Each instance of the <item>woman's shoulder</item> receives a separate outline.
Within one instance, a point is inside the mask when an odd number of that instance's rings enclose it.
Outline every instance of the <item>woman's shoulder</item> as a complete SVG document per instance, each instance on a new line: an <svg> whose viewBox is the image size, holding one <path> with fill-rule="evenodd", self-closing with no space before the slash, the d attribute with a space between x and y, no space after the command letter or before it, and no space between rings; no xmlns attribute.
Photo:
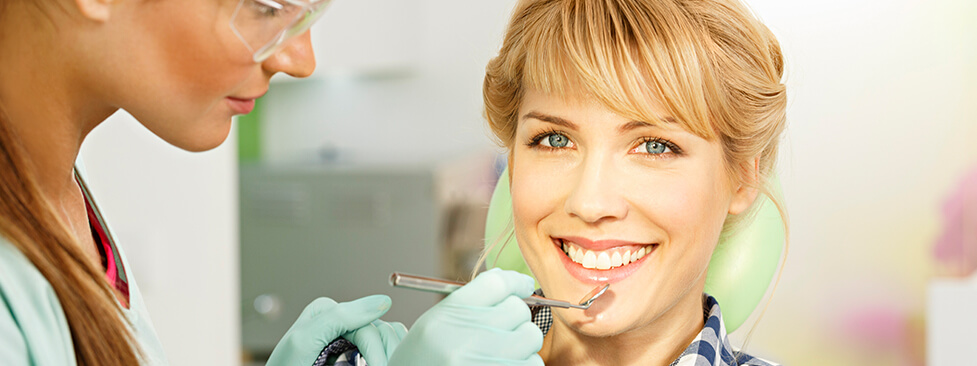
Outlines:
<svg viewBox="0 0 977 366"><path fill-rule="evenodd" d="M0 234L0 293L4 296L5 302L9 307L11 300L18 300L28 295L32 297L49 293L53 295L53 290L46 279L23 253ZM57 302L56 296L52 299Z"/></svg>
<svg viewBox="0 0 977 366"><path fill-rule="evenodd" d="M0 354L4 355L5 362L10 361L13 365L24 364L48 364L71 365L75 364L73 345L67 323L60 302L47 280L24 254L5 238L0 235Z"/></svg>

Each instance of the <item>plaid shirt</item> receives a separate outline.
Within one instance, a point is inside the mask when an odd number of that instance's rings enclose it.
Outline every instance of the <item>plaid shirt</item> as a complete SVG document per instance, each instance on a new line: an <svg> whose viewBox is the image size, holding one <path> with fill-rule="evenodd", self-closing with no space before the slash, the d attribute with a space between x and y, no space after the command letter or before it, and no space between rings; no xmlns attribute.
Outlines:
<svg viewBox="0 0 977 366"><path fill-rule="evenodd" d="M733 348L729 342L718 302L715 298L707 294L703 294L703 304L704 324L703 328L678 359L674 360L669 366L774 366L778 365L769 361L752 356ZM314 366L366 366L365 362L359 354L354 345L343 339L334 342L324 349ZM533 321L542 331L545 336L552 326L553 320L551 309L547 307L531 307ZM334 363L326 360L335 359Z"/></svg>
<svg viewBox="0 0 977 366"><path fill-rule="evenodd" d="M774 366L778 364L752 356L733 348L729 342L718 302L715 298L707 294L703 294L703 306L704 324L703 328L692 342L683 352L680 357L672 362L670 366ZM543 331L544 335L548 333L553 321L550 307L531 307L534 322ZM540 291L536 292L541 295Z"/></svg>

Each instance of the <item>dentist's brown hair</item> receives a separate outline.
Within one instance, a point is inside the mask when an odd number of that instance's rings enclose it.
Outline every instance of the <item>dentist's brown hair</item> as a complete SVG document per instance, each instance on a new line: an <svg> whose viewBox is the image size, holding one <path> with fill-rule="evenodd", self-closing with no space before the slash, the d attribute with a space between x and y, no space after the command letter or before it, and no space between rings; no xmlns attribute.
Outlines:
<svg viewBox="0 0 977 366"><path fill-rule="evenodd" d="M52 206L43 196L32 170L32 165L12 128L0 100L0 233L31 261L52 287L64 312L72 339L77 364L81 366L122 365L135 365L139 363L138 352L126 319L103 273L85 258L79 246ZM0 19L2 19L9 0L0 0ZM19 5L37 6L32 3Z"/></svg>

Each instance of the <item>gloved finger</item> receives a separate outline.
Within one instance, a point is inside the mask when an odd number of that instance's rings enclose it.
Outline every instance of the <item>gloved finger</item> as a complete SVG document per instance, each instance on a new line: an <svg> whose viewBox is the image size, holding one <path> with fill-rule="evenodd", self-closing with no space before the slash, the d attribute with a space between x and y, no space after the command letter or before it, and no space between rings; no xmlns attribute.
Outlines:
<svg viewBox="0 0 977 366"><path fill-rule="evenodd" d="M492 306L502 301L511 294L521 298L529 297L534 289L535 281L529 276L514 271L500 270L495 268L480 274L470 282L446 297L443 302L457 305L478 306Z"/></svg>
<svg viewBox="0 0 977 366"><path fill-rule="evenodd" d="M543 335L540 329L532 322L527 322L522 324L513 330L507 331L502 331L496 330L491 337L484 337L484 342L480 348L482 356L495 358L501 360L512 360L516 361L529 359L533 355L539 352L543 343Z"/></svg>
<svg viewBox="0 0 977 366"><path fill-rule="evenodd" d="M400 340L404 340L402 339L407 336L408 332L408 329L400 322L391 322L387 324L389 324L393 327L398 335Z"/></svg>
<svg viewBox="0 0 977 366"><path fill-rule="evenodd" d="M511 295L495 306L467 306L448 304L442 307L447 314L464 323L468 323L502 331L506 331L513 330L521 324L531 321L531 312L528 306L518 297Z"/></svg>
<svg viewBox="0 0 977 366"><path fill-rule="evenodd" d="M311 365L326 346L337 338L351 330L360 328L383 315L390 308L390 300L388 296L377 295L362 298L354 301L343 303L337 303L331 299L323 297L312 301L302 312L299 317L274 349L267 364L275 366L284 365Z"/></svg>
<svg viewBox="0 0 977 366"><path fill-rule="evenodd" d="M372 295L348 302L330 305L321 299L333 301L327 298L321 298L314 301L308 307L313 307L312 314L315 323L323 328L321 334L327 343L346 333L364 326L379 318L390 309L391 301L387 295Z"/></svg>
<svg viewBox="0 0 977 366"><path fill-rule="evenodd" d="M496 357L482 356L471 357L466 361L466 365L471 366L495 366L499 365L514 366L544 366L544 362L538 354L534 354L523 360L517 360L501 359Z"/></svg>
<svg viewBox="0 0 977 366"><path fill-rule="evenodd" d="M532 315L528 305L520 298L516 296L509 296L493 308L491 312L491 316L493 320L493 325L502 330L513 330L522 324L531 323Z"/></svg>
<svg viewBox="0 0 977 366"><path fill-rule="evenodd" d="M538 353L535 353L529 357L531 358L525 359L527 360L517 362L512 364L514 366L545 366L545 365L541 357Z"/></svg>
<svg viewBox="0 0 977 366"><path fill-rule="evenodd" d="M353 343L358 349L360 354L366 361L368 365L386 366L388 358L382 335L380 331L374 322L361 327L351 332L344 334L342 337Z"/></svg>
<svg viewBox="0 0 977 366"><path fill-rule="evenodd" d="M330 311L339 304L330 298L324 297L320 297L309 303L303 310L294 324L300 324L300 322L309 320L317 316L321 313Z"/></svg>
<svg viewBox="0 0 977 366"><path fill-rule="evenodd" d="M385 350L385 355L389 358L400 343L403 336L398 333L394 326L389 323L380 320L376 320L373 324L378 330Z"/></svg>

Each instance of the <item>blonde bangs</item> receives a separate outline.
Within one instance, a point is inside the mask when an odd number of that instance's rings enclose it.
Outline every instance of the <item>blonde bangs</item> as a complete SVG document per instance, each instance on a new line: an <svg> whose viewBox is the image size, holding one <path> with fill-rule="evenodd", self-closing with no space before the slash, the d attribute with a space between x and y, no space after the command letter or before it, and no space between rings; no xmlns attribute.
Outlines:
<svg viewBox="0 0 977 366"><path fill-rule="evenodd" d="M688 19L659 17L660 14L673 14L677 10L641 9L651 7L665 7L670 5L638 1L610 1L600 4L590 1L552 1L543 3L551 8L537 20L546 22L546 26L526 26L523 42L534 52L526 52L520 80L523 87L570 98L594 98L621 116L656 124L670 117L690 132L710 140L717 136L709 119L709 110L703 88L704 76L701 70L708 65L697 57L692 33L674 31L692 29Z"/></svg>

